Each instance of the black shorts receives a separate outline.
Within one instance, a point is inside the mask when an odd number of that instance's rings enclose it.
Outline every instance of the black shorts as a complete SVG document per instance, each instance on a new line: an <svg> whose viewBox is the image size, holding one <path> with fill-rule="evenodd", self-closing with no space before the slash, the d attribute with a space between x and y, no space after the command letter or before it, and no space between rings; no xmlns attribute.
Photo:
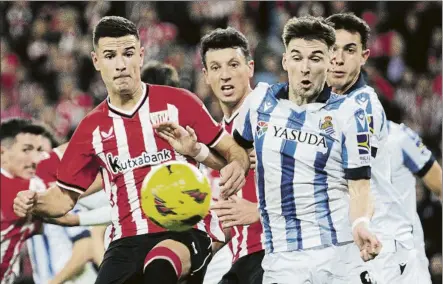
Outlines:
<svg viewBox="0 0 443 284"><path fill-rule="evenodd" d="M177 241L185 245L189 249L191 257L191 273L187 278L187 282L192 284L203 283L203 279L206 272L206 268L212 257L212 242L210 238L206 233L196 229L192 229L184 232L166 232L147 234L123 238L112 242L106 252L95 283L98 284L109 284L113 283L118 284L132 284L143 283L143 271L144 261L149 251L162 241L168 239Z"/></svg>
<svg viewBox="0 0 443 284"><path fill-rule="evenodd" d="M244 256L240 258L233 264L231 268L222 278L219 284L261 284L263 279L263 275L264 271L261 265L265 252L262 250L257 252Z"/></svg>

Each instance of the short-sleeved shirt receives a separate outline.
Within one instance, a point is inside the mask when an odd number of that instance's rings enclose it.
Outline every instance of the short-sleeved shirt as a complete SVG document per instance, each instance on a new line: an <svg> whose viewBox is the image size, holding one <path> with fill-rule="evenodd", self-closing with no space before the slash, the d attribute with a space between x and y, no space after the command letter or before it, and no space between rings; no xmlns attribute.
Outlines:
<svg viewBox="0 0 443 284"><path fill-rule="evenodd" d="M195 95L187 90L164 86L142 84L142 96L139 101L131 111L125 111L113 106L109 98L100 104L83 119L74 133L64 154L58 170L57 185L63 189L83 193L91 184L100 171L102 175L105 189L112 208L112 240L129 236L166 231L154 223L142 212L140 202L140 190L143 180L153 166L173 160L186 160L192 163L196 163L180 155L164 140L160 138L154 130L152 125L171 120L183 126L190 126L195 130L199 141L211 147L216 145L224 133L223 128L211 117L202 103Z"/></svg>
<svg viewBox="0 0 443 284"><path fill-rule="evenodd" d="M371 174L371 158L370 133L365 110L353 100L333 94L326 86L315 102L299 106L288 99L288 84L269 85L260 83L248 97L240 113L234 134L235 141L247 148L254 146L257 158L256 176L261 217L264 229L266 252L291 251L322 247L352 241L349 219L349 194L347 186L347 180L369 179Z"/></svg>

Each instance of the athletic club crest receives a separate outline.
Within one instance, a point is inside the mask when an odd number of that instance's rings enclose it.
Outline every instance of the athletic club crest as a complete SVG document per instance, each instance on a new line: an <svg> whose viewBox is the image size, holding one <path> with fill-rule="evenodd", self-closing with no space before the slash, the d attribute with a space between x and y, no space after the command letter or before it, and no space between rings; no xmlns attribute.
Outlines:
<svg viewBox="0 0 443 284"><path fill-rule="evenodd" d="M264 121L259 121L257 124L257 135L259 139L264 133L268 130L268 123Z"/></svg>
<svg viewBox="0 0 443 284"><path fill-rule="evenodd" d="M320 130L324 131L327 135L331 135L335 132L333 128L332 117L330 116L325 116L323 122L321 119L320 122Z"/></svg>

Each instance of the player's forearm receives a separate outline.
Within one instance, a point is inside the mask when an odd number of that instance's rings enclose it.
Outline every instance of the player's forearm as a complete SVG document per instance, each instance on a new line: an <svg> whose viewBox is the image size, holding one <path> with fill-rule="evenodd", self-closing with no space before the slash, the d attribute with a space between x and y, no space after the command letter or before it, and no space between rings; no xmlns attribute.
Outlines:
<svg viewBox="0 0 443 284"><path fill-rule="evenodd" d="M71 257L65 265L63 269L55 276L51 283L52 284L60 283L60 284L65 282L71 279L82 271L87 263L92 257L91 250L92 252L92 243L91 238L83 238L79 240L74 243Z"/></svg>
<svg viewBox="0 0 443 284"><path fill-rule="evenodd" d="M373 198L370 188L370 180L363 179L361 180L348 180L348 186L350 194L350 216L349 214L351 224L356 220L360 218L366 218L371 219L373 214L374 209L374 205Z"/></svg>
<svg viewBox="0 0 443 284"><path fill-rule="evenodd" d="M250 166L249 156L248 155L246 151L241 147L237 144L235 143L231 145L230 145L224 156L228 163L230 163L234 161L238 162L243 169L244 169L245 173L248 173Z"/></svg>
<svg viewBox="0 0 443 284"><path fill-rule="evenodd" d="M37 194L36 202L32 210L32 214L43 217L48 217L55 218L64 216L67 213L73 208L78 198L79 194L77 193L60 189L58 186L53 186L48 190L44 192Z"/></svg>
<svg viewBox="0 0 443 284"><path fill-rule="evenodd" d="M427 187L438 196L441 197L442 189L442 170L439 164L435 161L431 167L424 177L423 176L423 180Z"/></svg>
<svg viewBox="0 0 443 284"><path fill-rule="evenodd" d="M224 158L217 153L217 152L210 150L208 157L204 160L202 162L204 165L208 167L217 170L221 170L225 165L226 167L227 162Z"/></svg>

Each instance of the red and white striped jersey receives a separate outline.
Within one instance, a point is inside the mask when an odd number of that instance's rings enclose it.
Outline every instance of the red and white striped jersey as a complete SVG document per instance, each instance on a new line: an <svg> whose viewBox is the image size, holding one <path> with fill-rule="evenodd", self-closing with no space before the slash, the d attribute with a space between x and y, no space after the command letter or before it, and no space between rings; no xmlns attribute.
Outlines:
<svg viewBox="0 0 443 284"><path fill-rule="evenodd" d="M224 132L222 127L214 121L200 100L193 94L186 90L165 86L142 84L143 95L132 111L121 110L112 105L109 98L103 102L87 115L80 123L70 141L58 169L57 184L62 189L83 193L90 185L100 170L103 178L104 188L108 196L112 210L112 240L142 234L166 231L146 217L141 209L140 198L140 190L143 180L153 166L172 160L186 160L186 158L175 152L171 146L157 135L153 128L154 124L166 121L174 121L185 127L189 125L196 131L199 141L211 147L217 144ZM187 161L196 164L193 160Z"/></svg>
<svg viewBox="0 0 443 284"><path fill-rule="evenodd" d="M233 257L233 263L237 261L241 257L260 251L264 249L261 239L263 231L261 223L258 222L253 224L245 226L236 226L231 229L231 234L232 238L228 245L230 247ZM250 170L246 179L246 185L236 194L240 197L254 203L258 202L255 184L254 170ZM226 131L230 134L232 134L236 118L238 115L238 110L231 115L229 119L224 118L222 124ZM219 176L219 172L215 170L210 170L208 176L214 191L218 193ZM215 195L213 199L216 199L217 195Z"/></svg>
<svg viewBox="0 0 443 284"><path fill-rule="evenodd" d="M40 191L45 190L45 186L42 180L38 178L34 178L27 180L20 178L14 176L1 168L1 180L0 184L1 200L1 216L0 220L1 226L1 234L0 241L1 245L0 274L0 283L12 283L13 279L17 277L19 272L19 253L23 245L27 239L40 230L41 226L41 222L37 221L32 221L28 218L21 218L15 215L13 208L13 201L19 191L30 190Z"/></svg>

